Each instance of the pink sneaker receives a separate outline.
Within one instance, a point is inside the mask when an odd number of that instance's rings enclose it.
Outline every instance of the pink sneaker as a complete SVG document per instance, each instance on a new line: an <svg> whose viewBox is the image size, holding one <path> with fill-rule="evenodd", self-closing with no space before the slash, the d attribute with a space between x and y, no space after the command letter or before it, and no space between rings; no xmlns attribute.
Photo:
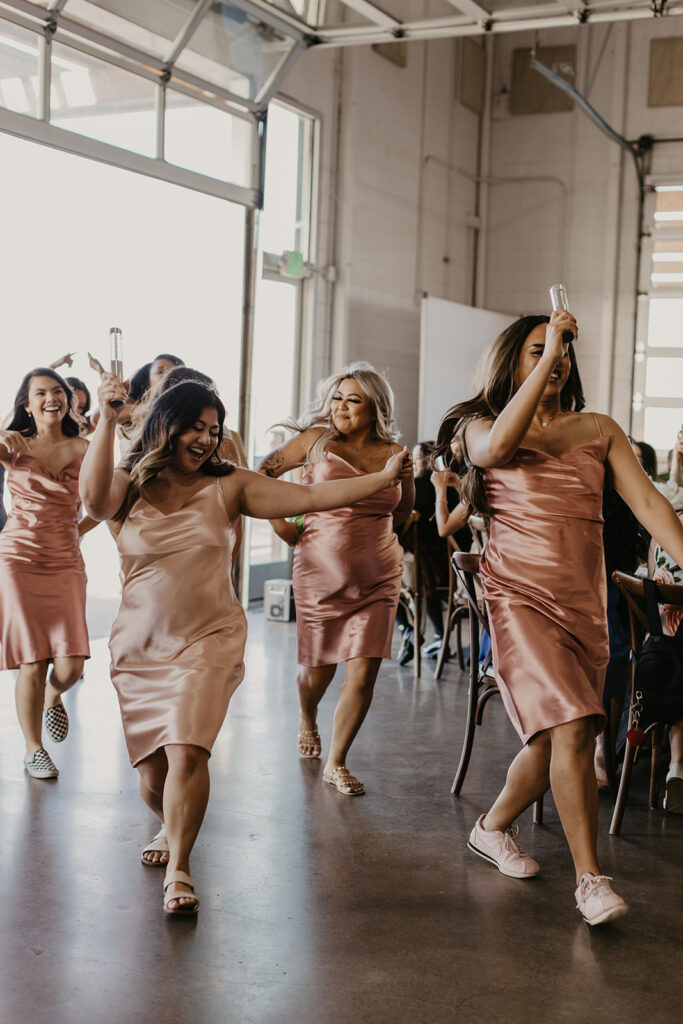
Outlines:
<svg viewBox="0 0 683 1024"><path fill-rule="evenodd" d="M539 865L527 854L522 851L516 841L518 826L511 826L504 830L485 830L481 824L486 815L482 815L476 823L472 831L467 845L469 849L496 866L501 873L514 878L530 878L536 875L540 869Z"/></svg>
<svg viewBox="0 0 683 1024"><path fill-rule="evenodd" d="M602 875L596 876L589 873L584 873L575 894L578 909L587 923L592 926L604 923L625 915L628 911L628 907L625 901L613 891L610 885L611 877Z"/></svg>

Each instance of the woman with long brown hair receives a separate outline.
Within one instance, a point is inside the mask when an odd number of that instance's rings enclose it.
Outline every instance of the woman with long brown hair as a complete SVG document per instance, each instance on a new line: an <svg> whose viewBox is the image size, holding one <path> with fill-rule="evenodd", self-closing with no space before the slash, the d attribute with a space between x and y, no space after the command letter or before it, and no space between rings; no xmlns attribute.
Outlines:
<svg viewBox="0 0 683 1024"><path fill-rule="evenodd" d="M506 784L490 810L479 818L470 835L469 848L513 878L531 878L540 868L516 843L514 820L550 786L575 865L577 907L589 925L611 920L626 912L626 902L610 889L610 879L601 873L597 855L597 786L593 763L594 738L604 725L602 693L608 656L605 571L602 538L602 493L606 474L642 524L680 560L683 555L683 526L638 464L625 434L610 416L583 413L584 400L573 344L564 344L563 332L579 335L574 317L562 310L547 316L527 316L513 323L494 343L483 389L473 399L453 407L441 421L435 453L450 460L452 438L457 435L469 467L461 486L461 497L490 518L490 539L481 561L482 582L490 618L494 667L505 708L524 745L508 770Z"/></svg>
<svg viewBox="0 0 683 1024"><path fill-rule="evenodd" d="M85 612L85 571L78 538L94 525L91 520L78 521L79 505L78 478L87 443L79 434L81 421L73 413L71 388L52 368L38 367L25 376L16 395L13 415L7 430L0 431L0 461L7 471L13 507L0 537L0 668L20 669L16 687L17 712L26 743L25 769L33 777L43 779L56 778L59 772L42 743L43 716L48 735L56 743L66 738L69 722L61 697L80 678L89 649Z"/></svg>
<svg viewBox="0 0 683 1024"><path fill-rule="evenodd" d="M301 532L295 523L273 522L277 534L294 546L293 585L297 611L298 669L297 679L301 711L297 750L302 757L319 758L322 744L317 726L317 709L340 664L345 664L345 677L334 717L333 733L322 778L344 795L362 795L365 785L349 772L345 758L368 712L382 659L391 656L391 643L402 573L402 551L392 527L409 517L415 494L412 471L407 467L400 481L355 506L305 517ZM393 393L387 379L366 362L355 362L320 383L317 405L298 422L286 423L297 435L265 458L259 470L272 477L303 466L305 484L328 480L349 480L376 471L390 454L400 451L395 423Z"/></svg>
<svg viewBox="0 0 683 1024"><path fill-rule="evenodd" d="M404 452L390 458L377 474L310 487L270 480L224 461L218 454L226 412L214 389L190 380L160 393L150 407L140 433L120 469L114 467L114 444L117 415L111 400L125 400L126 388L115 376L106 373L98 393L101 415L82 468L81 491L86 510L97 520L110 520L120 553L124 580L120 611L111 633L112 680L117 690L130 760L139 772L142 797L163 825L153 842L156 856L143 856L144 864L165 864L164 909L168 914L196 914L199 904L189 873L189 857L204 817L209 793L208 761L232 694L243 678L246 620L231 583L231 562L235 523L241 514L267 518L317 511L359 500L393 484L403 470Z"/></svg>

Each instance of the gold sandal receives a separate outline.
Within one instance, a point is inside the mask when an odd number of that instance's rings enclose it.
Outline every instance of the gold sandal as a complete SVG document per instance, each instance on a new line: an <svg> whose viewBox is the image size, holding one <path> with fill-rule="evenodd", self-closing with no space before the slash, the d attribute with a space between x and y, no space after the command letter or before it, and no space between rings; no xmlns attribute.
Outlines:
<svg viewBox="0 0 683 1024"><path fill-rule="evenodd" d="M347 795L363 795L365 791L364 784L351 774L345 765L338 765L329 773L323 773L323 781L335 787L340 794Z"/></svg>
<svg viewBox="0 0 683 1024"><path fill-rule="evenodd" d="M199 899L196 894L191 878L186 872L176 870L167 872L164 882L164 893L163 908L167 915L187 916L196 915L199 908ZM191 891L177 891L170 893L166 891L174 883L182 883ZM177 906L171 906L175 902Z"/></svg>
<svg viewBox="0 0 683 1024"><path fill-rule="evenodd" d="M297 738L297 748L300 756L306 758L316 758L320 757L321 751L321 739L318 730L299 730ZM308 751L312 748L312 752Z"/></svg>

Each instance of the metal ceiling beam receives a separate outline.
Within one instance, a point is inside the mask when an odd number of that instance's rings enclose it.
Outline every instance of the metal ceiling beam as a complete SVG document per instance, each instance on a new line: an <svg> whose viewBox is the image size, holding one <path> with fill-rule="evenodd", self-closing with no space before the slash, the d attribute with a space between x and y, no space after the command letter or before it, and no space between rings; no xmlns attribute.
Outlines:
<svg viewBox="0 0 683 1024"><path fill-rule="evenodd" d="M397 19L383 11L374 4L365 0L340 0L344 5L365 17L379 27L386 29L401 29L402 23Z"/></svg>
<svg viewBox="0 0 683 1024"><path fill-rule="evenodd" d="M470 17L486 21L491 17L491 13L472 0L447 0L451 5Z"/></svg>
<svg viewBox="0 0 683 1024"><path fill-rule="evenodd" d="M198 0L198 2L188 17L185 23L179 31L165 59L165 63L169 67L173 65L197 28L205 13L211 4L212 0Z"/></svg>

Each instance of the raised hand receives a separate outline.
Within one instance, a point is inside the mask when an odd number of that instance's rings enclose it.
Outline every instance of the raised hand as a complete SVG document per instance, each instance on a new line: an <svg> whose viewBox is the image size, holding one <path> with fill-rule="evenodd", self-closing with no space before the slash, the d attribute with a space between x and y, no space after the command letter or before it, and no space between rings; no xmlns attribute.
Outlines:
<svg viewBox="0 0 683 1024"><path fill-rule="evenodd" d="M388 477L388 484L392 485L400 482L403 477L412 476L413 470L413 463L412 456L408 448L404 446L402 450L389 458L382 472Z"/></svg>
<svg viewBox="0 0 683 1024"><path fill-rule="evenodd" d="M576 320L572 314L565 310L553 311L549 324L546 329L545 346L544 354L558 359L566 355L567 346L562 339L565 331L571 332L576 343L578 336L578 328Z"/></svg>
<svg viewBox="0 0 683 1024"><path fill-rule="evenodd" d="M106 372L100 361L89 352L87 354L90 367L102 377Z"/></svg>
<svg viewBox="0 0 683 1024"><path fill-rule="evenodd" d="M107 422L118 422L122 407L112 407L111 401L126 402L128 395L128 383L122 381L114 374L102 370L102 380L97 392L100 418Z"/></svg>
<svg viewBox="0 0 683 1024"><path fill-rule="evenodd" d="M0 448L4 448L9 455L18 454L24 454L28 453L30 447L29 442L29 438L25 437L17 431L11 430L0 430Z"/></svg>

